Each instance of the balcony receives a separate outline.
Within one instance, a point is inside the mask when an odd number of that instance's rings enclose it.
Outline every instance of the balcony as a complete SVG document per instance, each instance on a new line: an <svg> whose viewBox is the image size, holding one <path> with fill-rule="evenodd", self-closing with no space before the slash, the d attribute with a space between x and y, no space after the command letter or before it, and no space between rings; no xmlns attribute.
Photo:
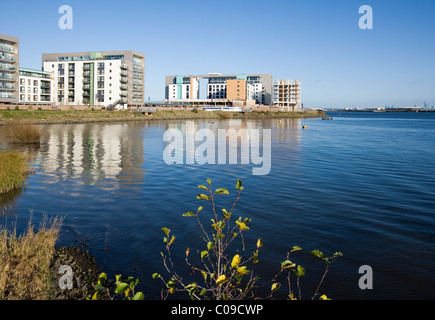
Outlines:
<svg viewBox="0 0 435 320"><path fill-rule="evenodd" d="M128 93L124 91L123 90L120 94L120 97L127 97L128 95Z"/></svg>
<svg viewBox="0 0 435 320"><path fill-rule="evenodd" d="M86 71L90 71L91 69L91 68L90 64L86 64L83 66L83 70Z"/></svg>
<svg viewBox="0 0 435 320"><path fill-rule="evenodd" d="M17 81L17 78L10 74L4 73L0 73L0 79L8 81Z"/></svg>
<svg viewBox="0 0 435 320"><path fill-rule="evenodd" d="M90 97L90 91L84 90L83 93L83 97Z"/></svg>
<svg viewBox="0 0 435 320"><path fill-rule="evenodd" d="M83 84L90 84L90 77L84 77L83 80Z"/></svg>
<svg viewBox="0 0 435 320"><path fill-rule="evenodd" d="M128 83L128 79L123 77L121 79L121 83L125 84Z"/></svg>
<svg viewBox="0 0 435 320"><path fill-rule="evenodd" d="M124 91L127 90L128 90L129 87L126 85L122 85L121 84L120 89Z"/></svg>
<svg viewBox="0 0 435 320"><path fill-rule="evenodd" d="M129 73L125 71L121 71L121 76L126 77L128 77Z"/></svg>
<svg viewBox="0 0 435 320"><path fill-rule="evenodd" d="M45 83L41 82L41 84L40 88L43 89L50 89L51 87L49 83Z"/></svg>
<svg viewBox="0 0 435 320"><path fill-rule="evenodd" d="M121 64L121 70L128 70L129 68L127 64Z"/></svg>

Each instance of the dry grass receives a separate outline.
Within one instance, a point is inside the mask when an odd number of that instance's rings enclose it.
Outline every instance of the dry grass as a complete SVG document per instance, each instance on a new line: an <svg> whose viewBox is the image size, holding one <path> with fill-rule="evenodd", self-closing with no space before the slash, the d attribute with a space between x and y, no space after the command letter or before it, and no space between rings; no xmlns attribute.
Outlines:
<svg viewBox="0 0 435 320"><path fill-rule="evenodd" d="M28 144L39 144L41 137L41 132L39 128L26 121L17 121L7 126L6 131L5 137L7 142L11 143Z"/></svg>
<svg viewBox="0 0 435 320"><path fill-rule="evenodd" d="M28 162L25 155L17 153L11 152L0 152L0 194L8 192L22 187L29 173Z"/></svg>
<svg viewBox="0 0 435 320"><path fill-rule="evenodd" d="M52 276L50 272L50 265L54 251L55 245L63 219L56 218L49 221L45 216L38 231L34 232L34 228L30 223L27 230L23 236L17 236L15 232L10 232L6 230L0 230L0 300L49 300L52 287Z"/></svg>

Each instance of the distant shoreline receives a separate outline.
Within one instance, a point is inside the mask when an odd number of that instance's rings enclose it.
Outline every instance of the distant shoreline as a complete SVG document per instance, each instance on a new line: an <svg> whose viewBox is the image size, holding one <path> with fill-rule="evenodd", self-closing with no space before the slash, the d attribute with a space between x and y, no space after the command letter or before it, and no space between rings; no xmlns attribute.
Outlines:
<svg viewBox="0 0 435 320"><path fill-rule="evenodd" d="M326 116L325 112L315 111L289 112L279 111L255 111L247 113L229 112L224 112L218 111L214 112L202 111L195 112L183 110L170 110L158 111L151 115L128 111L46 111L8 110L0 110L0 125L7 125L19 121L23 121L32 124L73 124L96 123L103 123L133 121L183 120L196 120L219 119L223 120L238 119L279 119L290 118L294 119L315 118L320 118Z"/></svg>

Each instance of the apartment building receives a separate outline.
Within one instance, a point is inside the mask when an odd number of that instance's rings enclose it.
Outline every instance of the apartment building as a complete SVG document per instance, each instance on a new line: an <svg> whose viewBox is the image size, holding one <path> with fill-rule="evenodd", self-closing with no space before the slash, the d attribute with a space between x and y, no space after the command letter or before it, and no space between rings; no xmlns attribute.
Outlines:
<svg viewBox="0 0 435 320"><path fill-rule="evenodd" d="M273 93L273 78L271 74L231 75L223 75L219 73L211 73L207 75L166 76L166 99L172 102L183 101L187 100L194 101L198 99L207 102L208 99L212 101L219 100L225 101L238 100L245 101L254 100L256 104L262 104L271 105L273 101L272 97ZM206 90L205 97L200 98L201 85L206 85Z"/></svg>
<svg viewBox="0 0 435 320"><path fill-rule="evenodd" d="M302 111L301 96L301 80L278 80L274 85L274 105L280 107L286 111Z"/></svg>
<svg viewBox="0 0 435 320"><path fill-rule="evenodd" d="M54 103L54 97L51 92L54 92L54 88L53 73L36 70L32 69L20 68L19 71L19 103L26 104L31 104L35 105L40 104L50 104Z"/></svg>
<svg viewBox="0 0 435 320"><path fill-rule="evenodd" d="M19 40L13 37L1 34L0 35L0 103L14 103L18 102L19 64Z"/></svg>
<svg viewBox="0 0 435 320"><path fill-rule="evenodd" d="M145 96L145 55L134 51L105 51L103 52L90 52L43 54L42 61L44 71L53 73L55 103L67 105L82 105L99 106L119 108L124 108L135 105L144 105Z"/></svg>

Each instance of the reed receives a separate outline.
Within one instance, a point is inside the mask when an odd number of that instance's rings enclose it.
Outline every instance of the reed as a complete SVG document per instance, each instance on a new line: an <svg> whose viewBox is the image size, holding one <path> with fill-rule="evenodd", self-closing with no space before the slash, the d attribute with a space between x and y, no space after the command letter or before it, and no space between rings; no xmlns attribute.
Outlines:
<svg viewBox="0 0 435 320"><path fill-rule="evenodd" d="M12 231L4 230L0 230L0 300L50 300L53 287L53 277L50 270L50 266L54 252L56 242L58 238L60 228L63 222L62 218L55 218L50 220L44 217L38 230L34 231L34 226L29 222L28 228L23 235L18 236L16 230Z"/></svg>
<svg viewBox="0 0 435 320"><path fill-rule="evenodd" d="M28 162L25 155L17 153L11 152L0 152L0 194L6 193L13 190L18 189L22 187L30 171L28 166Z"/></svg>
<svg viewBox="0 0 435 320"><path fill-rule="evenodd" d="M39 144L41 137L41 130L36 126L26 121L17 121L7 126L6 131L5 137L7 142L11 143L22 144Z"/></svg>

